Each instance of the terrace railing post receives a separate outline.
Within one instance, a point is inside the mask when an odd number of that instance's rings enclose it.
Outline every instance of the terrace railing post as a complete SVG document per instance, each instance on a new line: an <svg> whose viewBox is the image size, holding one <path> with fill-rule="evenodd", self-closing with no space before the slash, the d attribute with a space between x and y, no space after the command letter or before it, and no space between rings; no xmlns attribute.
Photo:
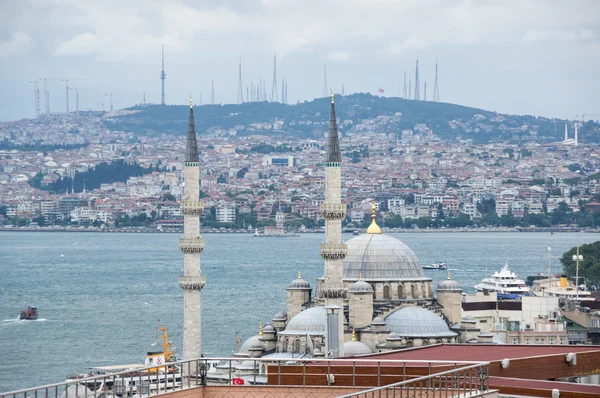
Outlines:
<svg viewBox="0 0 600 398"><path fill-rule="evenodd" d="M356 385L356 363L357 362L353 361L352 372L352 386L355 387Z"/></svg>
<svg viewBox="0 0 600 398"><path fill-rule="evenodd" d="M303 380L302 385L305 386L306 386L306 361L304 361L302 362L303 366Z"/></svg>
<svg viewBox="0 0 600 398"><path fill-rule="evenodd" d="M379 360L377 363L377 386L380 387L381 385L380 381L381 367L381 363Z"/></svg>

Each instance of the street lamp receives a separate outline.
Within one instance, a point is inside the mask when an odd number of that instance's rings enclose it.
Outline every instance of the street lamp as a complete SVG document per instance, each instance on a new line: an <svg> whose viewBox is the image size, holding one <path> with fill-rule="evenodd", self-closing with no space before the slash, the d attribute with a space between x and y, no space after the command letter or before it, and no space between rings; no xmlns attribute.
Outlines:
<svg viewBox="0 0 600 398"><path fill-rule="evenodd" d="M579 254L579 245L577 248L577 254L572 256L573 261L577 262L576 263L576 300L578 300L579 282L578 276L579 262L583 260L583 256Z"/></svg>

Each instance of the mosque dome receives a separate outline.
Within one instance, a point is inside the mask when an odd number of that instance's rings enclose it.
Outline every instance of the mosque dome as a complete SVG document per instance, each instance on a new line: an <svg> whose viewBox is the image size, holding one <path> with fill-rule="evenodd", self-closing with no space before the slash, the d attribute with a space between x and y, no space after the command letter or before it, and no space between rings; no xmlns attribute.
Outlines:
<svg viewBox="0 0 600 398"><path fill-rule="evenodd" d="M273 321L286 321L287 319L287 313L285 312L279 312L275 314L272 320Z"/></svg>
<svg viewBox="0 0 600 398"><path fill-rule="evenodd" d="M442 281L438 284L437 290L440 291L440 290L447 291L462 291L459 284L455 281L447 279Z"/></svg>
<svg viewBox="0 0 600 398"><path fill-rule="evenodd" d="M324 335L325 331L326 313L325 308L321 306L315 306L300 312L289 321L284 331L279 333L283 335L302 335L311 334Z"/></svg>
<svg viewBox="0 0 600 398"><path fill-rule="evenodd" d="M276 331L272 325L273 324L268 323L264 325L263 329L263 333L275 333Z"/></svg>
<svg viewBox="0 0 600 398"><path fill-rule="evenodd" d="M429 338L446 337L453 337L457 334L452 332L442 318L427 309L417 306L408 306L394 312L385 319L386 329L391 332L396 332L399 336L408 337L425 337Z"/></svg>
<svg viewBox="0 0 600 398"><path fill-rule="evenodd" d="M245 341L240 348L240 353L249 353L251 348L261 345L259 338L262 337L258 335L254 335Z"/></svg>
<svg viewBox="0 0 600 398"><path fill-rule="evenodd" d="M287 289L310 289L310 285L308 282L301 278L301 275L299 271L298 273L298 277L295 279L289 284Z"/></svg>
<svg viewBox="0 0 600 398"><path fill-rule="evenodd" d="M354 283L348 288L348 292L351 293L373 293L373 289L371 285L363 280L358 280L358 281Z"/></svg>
<svg viewBox="0 0 600 398"><path fill-rule="evenodd" d="M346 242L348 252L343 262L343 279L348 280L358 280L362 272L362 278L368 281L426 279L420 263L416 255L408 246L398 239L381 233L369 233L355 237Z"/></svg>
<svg viewBox="0 0 600 398"><path fill-rule="evenodd" d="M365 344L359 341L348 341L343 344L345 356L357 356L361 355L372 354L371 349Z"/></svg>

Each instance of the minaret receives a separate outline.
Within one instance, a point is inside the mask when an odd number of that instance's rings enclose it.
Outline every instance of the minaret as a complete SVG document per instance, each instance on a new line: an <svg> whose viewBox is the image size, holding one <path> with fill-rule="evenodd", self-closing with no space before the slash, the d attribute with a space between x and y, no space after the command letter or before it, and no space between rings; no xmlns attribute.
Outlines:
<svg viewBox="0 0 600 398"><path fill-rule="evenodd" d="M327 311L326 336L326 352L329 357L339 357L344 356L343 348L344 338L344 319L343 302L346 295L342 278L343 267L342 263L347 253L347 247L341 239L341 223L346 214L346 204L341 202L341 156L334 104L334 95L332 90L331 95L331 105L326 158L325 162L326 172L326 180L325 201L321 206L321 213L326 221L325 228L325 240L320 246L321 257L325 260L324 269L324 281L319 293L319 299L323 300Z"/></svg>
<svg viewBox="0 0 600 398"><path fill-rule="evenodd" d="M577 122L575 122L574 125L574 145L577 146L579 145L578 140L578 133Z"/></svg>
<svg viewBox="0 0 600 398"><path fill-rule="evenodd" d="M565 126L564 141L567 141L568 139L568 127L567 122L565 122Z"/></svg>
<svg viewBox="0 0 600 398"><path fill-rule="evenodd" d="M183 344L183 360L189 360L201 358L201 290L205 284L205 278L201 276L200 255L205 246L205 241L200 236L200 216L205 206L199 198L200 189L199 185L200 177L198 152L194 120L192 98L190 94L190 108L185 160L185 185L183 197L181 204L181 210L184 215L184 233L179 242L179 246L184 254L184 275L179 277L179 285L184 291L184 321ZM196 371L192 368L191 372Z"/></svg>

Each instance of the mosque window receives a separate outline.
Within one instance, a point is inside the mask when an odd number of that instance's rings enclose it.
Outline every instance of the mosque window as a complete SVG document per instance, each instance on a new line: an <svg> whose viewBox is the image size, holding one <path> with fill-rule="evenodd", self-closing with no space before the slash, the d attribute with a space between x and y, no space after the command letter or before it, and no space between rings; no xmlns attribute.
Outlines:
<svg viewBox="0 0 600 398"><path fill-rule="evenodd" d="M295 339L294 343L293 352L295 353L299 353L300 351L300 341L299 339Z"/></svg>
<svg viewBox="0 0 600 398"><path fill-rule="evenodd" d="M411 297L412 299L416 298L416 289L415 285L411 285Z"/></svg>
<svg viewBox="0 0 600 398"><path fill-rule="evenodd" d="M406 342L406 347L410 348L414 346L412 345L414 345L412 340L410 340Z"/></svg>
<svg viewBox="0 0 600 398"><path fill-rule="evenodd" d="M405 298L403 293L403 289L402 285L399 285L398 288L398 299L402 299Z"/></svg>
<svg viewBox="0 0 600 398"><path fill-rule="evenodd" d="M384 286L383 291L383 298L386 299L391 299L390 291L390 287L388 286Z"/></svg>
<svg viewBox="0 0 600 398"><path fill-rule="evenodd" d="M430 343L428 339L423 339L422 341L422 345L424 346L428 346Z"/></svg>

